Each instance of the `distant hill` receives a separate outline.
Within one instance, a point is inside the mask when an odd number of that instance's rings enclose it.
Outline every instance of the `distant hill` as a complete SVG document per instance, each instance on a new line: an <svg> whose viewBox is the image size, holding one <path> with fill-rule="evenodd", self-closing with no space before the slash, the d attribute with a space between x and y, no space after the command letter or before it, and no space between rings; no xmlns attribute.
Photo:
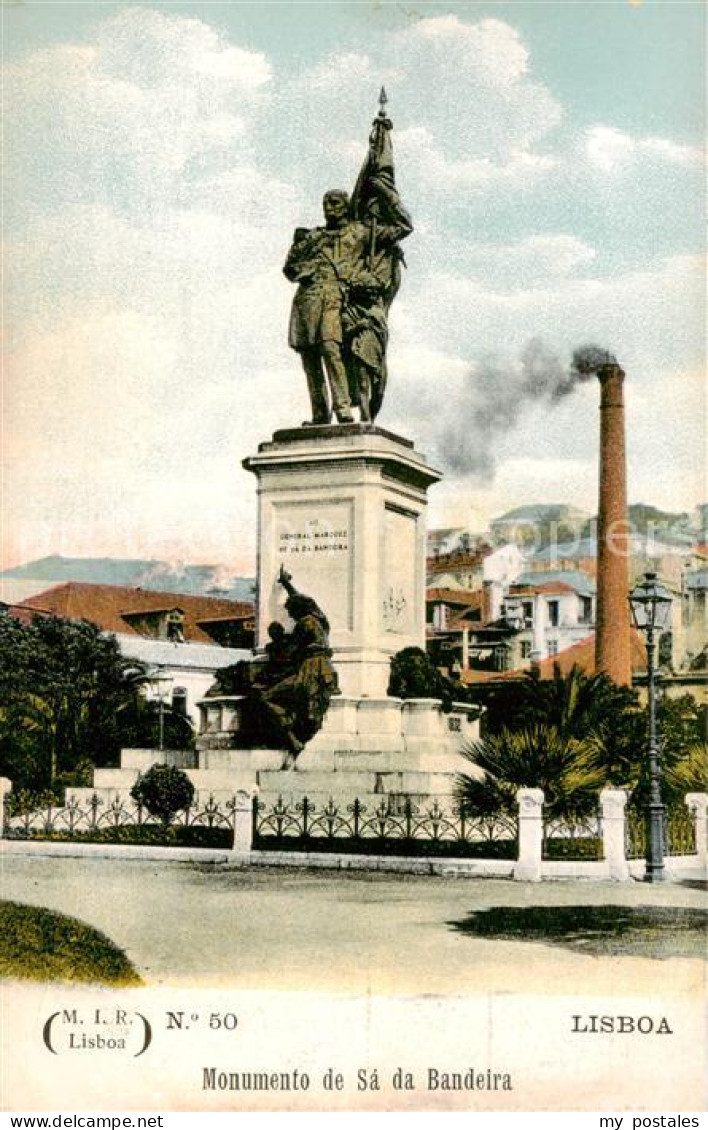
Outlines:
<svg viewBox="0 0 708 1130"><path fill-rule="evenodd" d="M255 578L234 576L224 565L208 565L178 564L157 560L99 558L76 558L53 555L0 572L0 580L23 582L45 582L42 587L73 581L197 595L220 596L230 600L249 601L254 600Z"/></svg>
<svg viewBox="0 0 708 1130"><path fill-rule="evenodd" d="M490 524L492 528L497 525L539 522L562 521L576 522L587 519L588 513L566 504L540 503L531 503L513 509L493 520Z"/></svg>
<svg viewBox="0 0 708 1130"><path fill-rule="evenodd" d="M596 533L597 517L565 504L529 503L511 510L490 522L491 536L497 544L508 539L528 548L538 548L549 544L591 537ZM708 506L699 506L694 513L665 511L646 503L634 503L627 508L631 532L641 536L650 536L665 544L688 548L705 533L708 522Z"/></svg>
<svg viewBox="0 0 708 1130"><path fill-rule="evenodd" d="M628 518L632 532L645 536L651 536L666 544L691 546L695 541L697 532L689 512L667 512L645 503L636 503L628 506ZM590 536L597 521L595 516L583 529L583 536Z"/></svg>
<svg viewBox="0 0 708 1130"><path fill-rule="evenodd" d="M657 534L661 533L664 540L685 542L690 545L695 537L695 532L692 528L691 515L687 512L667 512L646 504L631 504L628 508L629 521L635 532L646 534L652 533Z"/></svg>
<svg viewBox="0 0 708 1130"><path fill-rule="evenodd" d="M496 544L511 541L523 547L528 548L546 544L550 541L561 541L572 540L588 522L589 516L586 512L565 504L550 504L533 503L521 506L509 511L490 522L491 537Z"/></svg>

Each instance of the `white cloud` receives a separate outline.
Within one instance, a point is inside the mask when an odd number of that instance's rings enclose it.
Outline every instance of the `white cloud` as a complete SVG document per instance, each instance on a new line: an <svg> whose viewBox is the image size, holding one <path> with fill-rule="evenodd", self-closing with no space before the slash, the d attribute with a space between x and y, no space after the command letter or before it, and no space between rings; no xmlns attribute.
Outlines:
<svg viewBox="0 0 708 1130"><path fill-rule="evenodd" d="M517 290L558 278L564 278L594 263L597 256L597 250L575 236L563 233L549 233L530 236L515 243L504 245L476 244L467 254L466 263L471 274L484 282L487 289L492 287Z"/></svg>
<svg viewBox="0 0 708 1130"><path fill-rule="evenodd" d="M6 66L5 89L7 189L11 222L22 204L48 211L79 201L102 199L111 205L143 215L171 198L181 183L237 142L243 148L253 110L263 101L262 89L270 81L270 68L263 54L225 45L211 28L197 20L164 15L152 9L126 8L102 24L95 44L88 46L58 45L12 61Z"/></svg>
<svg viewBox="0 0 708 1130"><path fill-rule="evenodd" d="M396 46L404 55L428 66L432 60L436 67L447 70L462 81L469 79L496 87L509 88L525 77L528 71L529 53L521 41L518 31L505 22L494 19L483 19L473 24L463 22L455 15L448 14L421 19L396 35Z"/></svg>
<svg viewBox="0 0 708 1130"><path fill-rule="evenodd" d="M541 336L568 356L577 343L599 339L631 365L648 375L676 362L695 361L703 352L703 302L705 267L701 256L680 256L670 258L647 270L622 272L609 277L546 279L543 285L495 290L476 278L459 273L437 273L427 278L426 285L407 288L401 300L406 304L408 318L424 341L435 337L446 342L452 352L468 351L468 355L501 349L518 350L529 338Z"/></svg>
<svg viewBox="0 0 708 1130"><path fill-rule="evenodd" d="M583 141L586 156L589 163L605 173L622 172L630 164L643 159L691 168L700 167L704 162L705 156L700 149L678 144L668 139L653 137L634 137L616 128L604 125L597 125L586 131Z"/></svg>
<svg viewBox="0 0 708 1130"><path fill-rule="evenodd" d="M101 72L109 79L148 89L163 87L174 81L176 73L181 73L203 92L219 89L238 92L242 95L261 88L271 80L272 72L267 58L261 53L230 44L212 27L198 19L164 14L155 9L130 6L112 16L100 25L97 38Z"/></svg>
<svg viewBox="0 0 708 1130"><path fill-rule="evenodd" d="M396 155L406 163L408 173L419 180L426 189L434 188L436 195L457 194L462 190L489 192L494 189L508 187L517 192L550 173L557 165L556 159L549 155L543 155L520 149L505 152L503 159L493 160L487 156L474 158L450 159L436 142L432 132L422 125L398 132L396 136Z"/></svg>
<svg viewBox="0 0 708 1130"><path fill-rule="evenodd" d="M559 124L562 116L561 106L547 88L529 78L529 55L516 29L499 20L487 19L472 24L461 21L457 16L443 15L419 21L393 38L396 63L405 77L400 97L410 120L433 131L439 140L445 138L445 155L448 160L487 158L496 163L509 154L525 150Z"/></svg>

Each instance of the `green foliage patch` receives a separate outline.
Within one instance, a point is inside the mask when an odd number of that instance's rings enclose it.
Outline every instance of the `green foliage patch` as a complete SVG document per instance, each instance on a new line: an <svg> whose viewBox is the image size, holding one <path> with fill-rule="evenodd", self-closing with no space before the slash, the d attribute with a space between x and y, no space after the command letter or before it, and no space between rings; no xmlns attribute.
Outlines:
<svg viewBox="0 0 708 1130"><path fill-rule="evenodd" d="M153 816L161 820L164 825L169 825L178 812L192 805L194 794L194 786L185 772L178 767L161 764L154 764L140 777L131 789L131 797L140 806L144 808Z"/></svg>
<svg viewBox="0 0 708 1130"><path fill-rule="evenodd" d="M219 850L230 850L233 840L233 833L229 828L194 825L186 827L182 825L133 825L127 824L71 833L66 830L47 831L43 829L31 830L26 837L24 832L16 829L7 834L7 838L40 840L45 841L157 846L205 848Z"/></svg>
<svg viewBox="0 0 708 1130"><path fill-rule="evenodd" d="M515 811L517 788L543 788L546 817L578 820L596 810L601 788L618 787L630 793L630 805L641 810L647 796L647 753L648 715L633 690L615 685L605 674L588 675L576 666L565 676L556 665L553 679L541 680L536 673L486 692L481 739L463 750L463 757L485 775L463 773L458 777L457 795L475 811L490 814ZM682 805L686 792L703 792L708 788L708 749L706 745L706 710L689 694L676 699L663 698L658 704L657 717L662 764L662 798L667 805Z"/></svg>
<svg viewBox="0 0 708 1130"><path fill-rule="evenodd" d="M45 981L68 981L91 982L122 986L136 986L143 983L130 960L105 935L76 919L45 909L3 900L0 904L0 977Z"/></svg>

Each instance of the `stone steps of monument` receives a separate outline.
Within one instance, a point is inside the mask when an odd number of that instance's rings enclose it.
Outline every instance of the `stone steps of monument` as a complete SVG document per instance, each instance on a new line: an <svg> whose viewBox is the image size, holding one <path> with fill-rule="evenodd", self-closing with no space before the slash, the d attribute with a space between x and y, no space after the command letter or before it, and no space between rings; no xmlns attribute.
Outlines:
<svg viewBox="0 0 708 1130"><path fill-rule="evenodd" d="M120 768L125 769L136 769L142 772L146 771L154 764L164 764L178 767L186 770L197 766L197 750L164 750L140 748L123 748L120 754Z"/></svg>
<svg viewBox="0 0 708 1130"><path fill-rule="evenodd" d="M287 771L279 773L261 773L259 779L259 798L270 802L279 795L293 797L332 797L345 798L349 801L366 796L385 796L407 794L420 796L427 795L451 795L455 791L456 775L448 773L400 772L368 773L352 772L318 773Z"/></svg>
<svg viewBox="0 0 708 1130"><path fill-rule="evenodd" d="M259 749L212 749L199 751L199 772L237 772L270 770L275 771L281 769L286 755L285 751L281 750Z"/></svg>
<svg viewBox="0 0 708 1130"><path fill-rule="evenodd" d="M369 772L359 773L337 773L324 771L304 772L292 769L278 772L264 771L259 774L259 792L275 793L283 788L297 791L303 795L310 791L323 792L333 788L340 790L345 787L350 790L352 796L356 795L356 789L374 792L377 776Z"/></svg>
<svg viewBox="0 0 708 1130"><path fill-rule="evenodd" d="M103 768L94 770L93 779L94 789L130 789L140 776L141 770L137 768L122 767L120 768Z"/></svg>
<svg viewBox="0 0 708 1130"><path fill-rule="evenodd" d="M375 753L350 751L346 753L334 753L332 758L334 771L383 772L401 771L405 772L448 773L465 772L467 763L460 757L458 750L443 752L439 752L439 747L420 752L407 750L395 753L379 752Z"/></svg>

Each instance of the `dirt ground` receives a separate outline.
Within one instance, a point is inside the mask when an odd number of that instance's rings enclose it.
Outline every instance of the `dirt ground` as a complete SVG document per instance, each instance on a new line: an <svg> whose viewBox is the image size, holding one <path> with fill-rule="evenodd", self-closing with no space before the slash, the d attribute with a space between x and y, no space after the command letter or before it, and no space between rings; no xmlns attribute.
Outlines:
<svg viewBox="0 0 708 1130"><path fill-rule="evenodd" d="M149 986L217 986L245 989L278 989L383 994L445 994L485 992L636 994L660 977L665 990L678 996L704 993L706 970L697 933L689 950L669 926L652 956L617 950L581 952L589 933L587 912L577 915L584 928L580 946L523 933L523 908L540 908L552 923L551 907L564 907L564 922L574 919L572 908L598 907L601 922L612 921L612 908L674 908L677 921L699 920L706 907L705 885L690 881L660 885L582 881L527 884L504 880L270 869L249 870L118 860L7 855L1 859L1 897L45 907L77 917L102 931L125 952ZM522 931L512 939L477 935L470 927L476 913L511 907Z"/></svg>

